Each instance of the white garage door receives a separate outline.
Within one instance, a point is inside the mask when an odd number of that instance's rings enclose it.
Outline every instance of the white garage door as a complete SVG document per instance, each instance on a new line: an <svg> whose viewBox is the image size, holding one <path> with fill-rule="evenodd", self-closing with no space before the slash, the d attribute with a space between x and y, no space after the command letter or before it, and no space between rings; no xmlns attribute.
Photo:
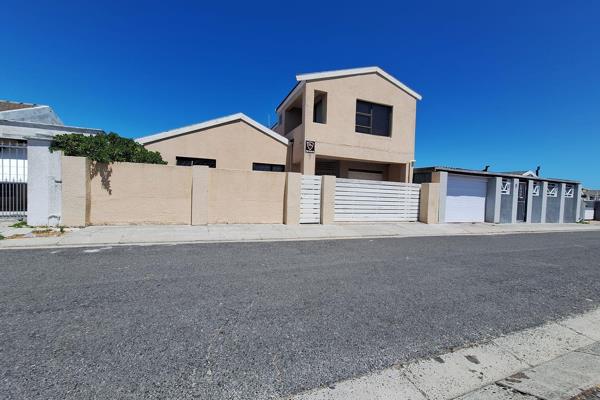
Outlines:
<svg viewBox="0 0 600 400"><path fill-rule="evenodd" d="M482 178L448 174L448 181L446 203L446 222L484 222L485 216L485 205L487 189L487 178Z"/></svg>

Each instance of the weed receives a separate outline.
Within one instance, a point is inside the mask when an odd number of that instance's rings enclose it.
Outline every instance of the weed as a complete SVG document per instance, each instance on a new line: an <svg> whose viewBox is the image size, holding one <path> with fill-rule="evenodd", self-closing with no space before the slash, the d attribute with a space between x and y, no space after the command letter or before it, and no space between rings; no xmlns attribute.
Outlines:
<svg viewBox="0 0 600 400"><path fill-rule="evenodd" d="M26 221L21 220L9 226L11 227L14 228L27 228L29 227L26 222Z"/></svg>

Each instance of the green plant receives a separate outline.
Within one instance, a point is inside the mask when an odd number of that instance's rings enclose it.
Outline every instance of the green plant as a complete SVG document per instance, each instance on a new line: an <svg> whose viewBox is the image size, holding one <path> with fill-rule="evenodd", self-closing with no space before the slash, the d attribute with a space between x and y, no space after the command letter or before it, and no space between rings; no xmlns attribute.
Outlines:
<svg viewBox="0 0 600 400"><path fill-rule="evenodd" d="M65 227L64 226L60 226L59 229L59 230L62 235L65 231Z"/></svg>
<svg viewBox="0 0 600 400"><path fill-rule="evenodd" d="M10 227L15 228L27 228L29 227L25 221L19 221L11 225L10 226Z"/></svg>
<svg viewBox="0 0 600 400"><path fill-rule="evenodd" d="M93 161L101 163L125 162L157 164L166 164L159 152L147 150L142 144L138 143L131 139L122 137L112 132L107 134L90 135L88 136L81 134L64 134L55 136L53 142L50 147L50 151L63 151L66 156L73 156L86 157Z"/></svg>
<svg viewBox="0 0 600 400"><path fill-rule="evenodd" d="M0 240L3 240L7 238L1 234L0 235Z"/></svg>

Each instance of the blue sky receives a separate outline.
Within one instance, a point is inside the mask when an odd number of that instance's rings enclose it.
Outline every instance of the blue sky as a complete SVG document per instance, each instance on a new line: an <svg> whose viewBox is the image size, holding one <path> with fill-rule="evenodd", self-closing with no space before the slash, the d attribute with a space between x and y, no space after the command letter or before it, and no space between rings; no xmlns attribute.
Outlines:
<svg viewBox="0 0 600 400"><path fill-rule="evenodd" d="M66 124L102 128L133 138L241 111L264 124L275 121L274 108L295 83L296 73L378 65L424 96L418 105L416 154L417 166L442 165L480 169L489 164L492 170L534 169L541 164L542 175L582 180L586 186L600 186L600 1L505 1L486 4L482 1L398 2L240 2L138 2L13 2L3 5L0 62L0 98L52 105Z"/></svg>

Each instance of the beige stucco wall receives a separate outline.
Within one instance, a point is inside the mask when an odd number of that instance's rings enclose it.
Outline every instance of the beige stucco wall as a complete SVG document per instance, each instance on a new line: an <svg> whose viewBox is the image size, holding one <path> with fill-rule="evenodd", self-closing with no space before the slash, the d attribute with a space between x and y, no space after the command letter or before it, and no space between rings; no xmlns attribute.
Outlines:
<svg viewBox="0 0 600 400"><path fill-rule="evenodd" d="M208 223L208 199L209 177L209 167L205 166L192 166L192 213L191 217L192 221L192 225L204 225Z"/></svg>
<svg viewBox="0 0 600 400"><path fill-rule="evenodd" d="M286 173L213 169L209 169L208 210L208 223L283 223L284 203L284 196L286 180Z"/></svg>
<svg viewBox="0 0 600 400"><path fill-rule="evenodd" d="M313 174L316 158L330 158L405 165L410 169L409 163L414 160L415 140L416 110L417 99L377 74L365 74L322 80L308 81L301 92L294 95L303 102L303 123L286 137L295 139L292 163L300 165L300 170L306 174ZM356 103L358 99L370 102L393 106L391 137L383 137L355 132ZM326 124L313 122L313 107L315 90L327 93ZM316 151L313 155L304 152L304 140L316 140ZM398 180L409 181L410 173L402 172L402 180L398 174ZM281 111L285 124L285 107Z"/></svg>
<svg viewBox="0 0 600 400"><path fill-rule="evenodd" d="M220 169L227 169L252 170L252 162L286 165L287 153L287 145L278 141L241 120L233 122L153 142L144 146L150 150L160 152L163 158L170 165L176 165L176 156L216 159L216 167Z"/></svg>
<svg viewBox="0 0 600 400"><path fill-rule="evenodd" d="M412 96L377 74L368 74L307 82L305 89L305 135L307 140L314 140L318 141L317 154L343 157L353 159L387 162L408 162L414 158L414 146L417 100ZM383 137L355 132L356 99L393 106L391 137ZM313 123L313 106L315 90L327 92L327 109L326 124Z"/></svg>
<svg viewBox="0 0 600 400"><path fill-rule="evenodd" d="M160 165L127 163L92 164L91 171L89 224L142 224L146 223L159 224L191 224L191 206L192 168Z"/></svg>
<svg viewBox="0 0 600 400"><path fill-rule="evenodd" d="M89 220L89 210L90 206L89 201L90 195L89 172L90 165L85 157L76 157L62 156L61 161L61 178L62 182L61 195L61 219L60 224L67 226L86 226Z"/></svg>

